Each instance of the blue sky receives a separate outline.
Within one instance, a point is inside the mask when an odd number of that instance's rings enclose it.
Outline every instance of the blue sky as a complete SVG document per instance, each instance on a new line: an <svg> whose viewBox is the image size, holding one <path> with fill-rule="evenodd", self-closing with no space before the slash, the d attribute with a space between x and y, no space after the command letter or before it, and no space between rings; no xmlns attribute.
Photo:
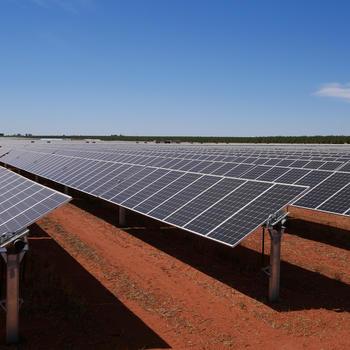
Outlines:
<svg viewBox="0 0 350 350"><path fill-rule="evenodd" d="M193 135L244 136L264 135L350 134L350 1L328 0L264 0L82 0L0 0L0 132L10 133L63 134Z"/></svg>

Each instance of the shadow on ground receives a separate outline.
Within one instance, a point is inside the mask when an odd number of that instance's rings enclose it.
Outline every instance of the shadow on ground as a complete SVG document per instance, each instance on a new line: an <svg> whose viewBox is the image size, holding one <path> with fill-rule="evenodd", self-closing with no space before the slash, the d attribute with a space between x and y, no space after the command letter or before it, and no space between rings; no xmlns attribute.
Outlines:
<svg viewBox="0 0 350 350"><path fill-rule="evenodd" d="M261 253L240 245L233 249L210 240L205 239L182 230L166 226L144 216L128 211L127 216L127 222L129 227L125 228L127 232L162 251L190 265L200 271L261 302L280 312L323 308L340 312L350 312L350 286L338 279L333 279L318 273L284 261L281 262L281 302L272 304L267 301L268 283L267 276L261 272ZM74 199L73 204L99 217L112 224L117 224L117 207L102 203L97 199L85 200ZM295 222L288 230L292 234L303 228L304 222L297 226ZM311 232L317 231L319 225L305 223Z"/></svg>
<svg viewBox="0 0 350 350"><path fill-rule="evenodd" d="M331 245L335 247L343 249L350 250L350 236L349 231L344 230L331 227L319 224L304 221L299 219L295 219L292 218L288 220L287 232L290 234L296 235L305 239L311 240Z"/></svg>
<svg viewBox="0 0 350 350"><path fill-rule="evenodd" d="M25 260L24 269L24 278L21 282L22 290L21 292L25 302L21 310L21 334L22 338L19 349L137 349L171 348L168 344L125 306L98 281L41 229L36 225L31 226L30 251ZM1 317L1 330L5 330L4 317ZM4 333L0 336L4 344Z"/></svg>

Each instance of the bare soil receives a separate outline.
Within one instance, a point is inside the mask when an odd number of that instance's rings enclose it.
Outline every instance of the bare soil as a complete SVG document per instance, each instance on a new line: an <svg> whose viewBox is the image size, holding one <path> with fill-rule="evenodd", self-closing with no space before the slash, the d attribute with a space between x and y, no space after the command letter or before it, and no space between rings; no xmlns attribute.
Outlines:
<svg viewBox="0 0 350 350"><path fill-rule="evenodd" d="M117 221L117 212L97 201L77 200L72 203L60 208L31 228L30 251L26 259L22 292L25 302L21 311L21 342L18 349L280 349L284 350L313 349L350 349L350 241L349 232L292 219L282 242L281 289L281 301L275 304L267 303L267 277L262 273L261 240L261 229L250 236L238 247L231 249L177 229L166 227L129 212L127 218L129 227L120 229L113 224ZM2 314L1 323L1 342L4 343L4 318ZM270 241L266 234L266 253Z"/></svg>

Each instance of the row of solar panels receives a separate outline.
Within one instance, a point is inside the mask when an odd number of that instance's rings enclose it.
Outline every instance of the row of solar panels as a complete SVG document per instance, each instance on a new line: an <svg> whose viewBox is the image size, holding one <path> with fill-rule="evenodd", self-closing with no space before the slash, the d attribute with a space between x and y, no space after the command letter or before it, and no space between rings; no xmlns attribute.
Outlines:
<svg viewBox="0 0 350 350"><path fill-rule="evenodd" d="M73 156L82 158L131 163L158 167L171 168L174 166L179 170L199 172L207 174L231 176L233 177L244 176L247 178L258 178L263 181L276 181L280 182L289 181L288 178L290 174L299 174L306 175L308 170L333 170L345 172L350 172L350 163L310 161L300 160L291 160L285 159L281 160L261 158L255 159L254 163L248 164L240 162L242 159L237 158L235 162L193 159L175 158L171 156L162 155L162 157L151 155L141 154L138 152L133 153L130 151L125 154L116 149L114 153L79 151L67 149L51 150L56 154ZM41 152L48 153L47 149L41 149L36 152ZM279 177L282 177L285 173L288 176L280 181ZM291 169L298 169L287 174L286 173ZM305 169L306 171L300 170Z"/></svg>
<svg viewBox="0 0 350 350"><path fill-rule="evenodd" d="M350 172L313 170L301 168L292 168L276 166L256 165L214 162L181 159L149 157L137 155L130 155L131 150L127 155L116 152L112 153L75 151L68 149L58 149L54 154L48 153L25 151L13 151L3 159L14 166L26 169L31 172L43 169L51 162L61 164L63 170L68 171L70 167L77 166L82 174L95 166L99 168L102 162L108 164L114 163L132 165L137 165L202 174L238 178L304 186L310 187L309 191L300 199L293 204L297 206L344 215L349 215L350 203Z"/></svg>
<svg viewBox="0 0 350 350"><path fill-rule="evenodd" d="M4 156L1 161L29 172L103 199L148 216L206 237L232 246L236 245L246 236L266 221L269 216L280 210L305 191L306 187L232 178L159 168L142 165L136 165L85 159L81 158L22 151L20 155L15 152Z"/></svg>
<svg viewBox="0 0 350 350"><path fill-rule="evenodd" d="M17 233L36 221L40 218L71 199L70 197L29 180L17 174L0 166L0 247Z"/></svg>
<svg viewBox="0 0 350 350"><path fill-rule="evenodd" d="M154 152L160 155L163 153L175 153L184 155L187 153L196 154L199 156L233 156L276 158L299 159L319 160L323 161L350 160L350 147L347 145L209 145L191 145L187 144L173 145L138 144L134 143L118 142L103 142L91 144L87 144L82 142L49 141L53 143L48 144L44 141L32 140L18 140L4 139L0 138L0 146L26 145L27 144L49 147L59 147L62 145L65 149L68 143L71 148L86 150L90 145L104 152L113 151L117 146L118 150L136 148L140 151Z"/></svg>
<svg viewBox="0 0 350 350"><path fill-rule="evenodd" d="M141 147L149 149L151 148L156 149L161 151L171 149L172 151L177 150L187 151L200 150L213 153L218 152L254 152L279 153L279 152L321 154L340 154L349 152L350 147L346 144L258 144L248 143L244 144L202 143L184 143L186 142L168 144L164 143L156 143L120 141L111 141L91 140L90 144L95 144L106 149L116 146L120 147L124 146L129 148L133 146ZM74 145L85 145L87 140L59 140L49 139L50 143L55 144L63 144L69 142ZM45 144L48 139L36 140L21 139L21 143L30 143ZM14 139L6 139L10 142ZM18 139L13 141L19 142ZM0 141L5 140L0 138Z"/></svg>
<svg viewBox="0 0 350 350"><path fill-rule="evenodd" d="M115 151L119 153L143 155L146 156L186 159L194 159L199 161L222 162L227 162L242 163L260 165L273 165L293 167L313 169L334 170L341 168L346 163L350 161L350 154L345 153L341 156L331 157L328 155L318 156L296 155L281 154L277 157L276 155L267 155L251 153L242 155L240 152L233 154L213 154L200 151L174 152L174 150L161 151L151 148L152 149L131 147L119 146L111 148L107 148L102 145L94 145L90 152L94 153L99 152L105 154L109 152L112 156ZM50 147L44 146L39 146L31 147L32 150L47 152L50 148L61 154L74 151L78 152L89 153L86 146L76 145L70 145L65 143L59 147L53 145Z"/></svg>

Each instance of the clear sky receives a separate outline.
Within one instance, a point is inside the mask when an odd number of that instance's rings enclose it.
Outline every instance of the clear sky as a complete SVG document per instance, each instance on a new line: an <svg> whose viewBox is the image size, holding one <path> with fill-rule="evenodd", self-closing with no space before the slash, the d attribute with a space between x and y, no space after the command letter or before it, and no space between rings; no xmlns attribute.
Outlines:
<svg viewBox="0 0 350 350"><path fill-rule="evenodd" d="M0 132L10 133L61 134L192 135L244 136L265 135L350 134L350 1L328 0L122 0L0 0Z"/></svg>

